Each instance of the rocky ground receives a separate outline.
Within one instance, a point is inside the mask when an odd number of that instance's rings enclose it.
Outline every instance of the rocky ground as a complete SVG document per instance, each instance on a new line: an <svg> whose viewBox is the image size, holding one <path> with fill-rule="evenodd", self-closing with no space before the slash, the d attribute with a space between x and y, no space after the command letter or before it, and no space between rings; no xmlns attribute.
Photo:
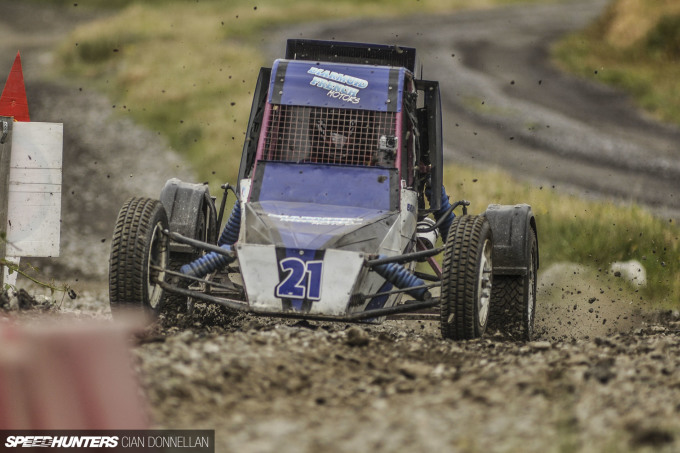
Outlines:
<svg viewBox="0 0 680 453"><path fill-rule="evenodd" d="M680 313L636 314L634 328L599 336L577 336L569 325L594 317L587 307L575 305L574 314L559 327L547 327L551 309L541 308L539 327L542 332L534 342L513 342L492 333L480 340L457 342L440 339L437 322L393 320L379 326L369 326L257 318L215 307L197 307L194 314L165 317L134 338L133 359L154 423L160 427L216 429L218 451L538 451L677 451L680 446ZM105 294L85 291L74 300L67 298L55 303L22 292L15 298L0 297L0 313L2 320L68 316L84 319L109 319Z"/></svg>
<svg viewBox="0 0 680 453"><path fill-rule="evenodd" d="M198 306L194 314L166 316L135 337L131 352L153 422L159 427L215 429L219 452L382 451L526 451L531 452L680 451L680 315L673 311L649 313L640 310L648 302L621 295L622 282L605 270L596 274L564 263L541 271L536 340L528 343L514 342L489 332L483 339L465 342L442 341L435 321L391 320L380 326L321 323L253 317L219 308ZM116 213L125 198L133 194L155 195L169 176L191 177L191 172L157 135L117 116L110 102L86 88L45 80L36 61L49 61L49 44L63 31L49 26L87 19L68 15L66 22L51 19L40 22L43 40L28 36L26 21L0 22L0 34L14 36L9 45L28 43L23 53L33 119L65 123L62 252L61 259L30 260L51 278L68 283L78 295L74 300L59 291L52 295L20 278L21 286L28 290L13 297L0 294L0 324L45 321L63 318L110 320L106 282L108 250ZM0 1L1 10L23 18L38 15L20 3ZM15 49L0 55L11 62Z"/></svg>

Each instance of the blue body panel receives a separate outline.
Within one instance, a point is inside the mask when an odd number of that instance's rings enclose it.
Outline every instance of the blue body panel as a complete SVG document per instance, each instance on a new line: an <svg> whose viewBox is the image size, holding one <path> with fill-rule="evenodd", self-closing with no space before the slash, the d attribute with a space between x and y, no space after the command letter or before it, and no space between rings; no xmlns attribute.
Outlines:
<svg viewBox="0 0 680 453"><path fill-rule="evenodd" d="M382 167L365 167L324 164L260 161L258 165L249 201L277 201L339 206L386 211L393 211L397 209L399 196L396 170ZM335 209L336 217L344 217L343 213Z"/></svg>
<svg viewBox="0 0 680 453"><path fill-rule="evenodd" d="M268 101L273 104L309 106L397 112L401 109L405 69L385 66L373 66L303 61L276 60L272 69Z"/></svg>

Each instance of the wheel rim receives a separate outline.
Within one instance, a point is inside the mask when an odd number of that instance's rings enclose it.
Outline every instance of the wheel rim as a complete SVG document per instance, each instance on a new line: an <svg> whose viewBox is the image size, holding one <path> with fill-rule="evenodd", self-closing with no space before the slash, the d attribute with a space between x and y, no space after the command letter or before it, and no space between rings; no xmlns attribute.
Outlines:
<svg viewBox="0 0 680 453"><path fill-rule="evenodd" d="M162 298L162 289L159 283L165 280L165 270L168 260L168 255L167 242L161 231L163 227L160 222L154 226L151 242L151 246L149 250L147 276L148 274L147 289L148 298L150 307L154 309L158 306Z"/></svg>
<svg viewBox="0 0 680 453"><path fill-rule="evenodd" d="M487 239L484 243L480 261L478 280L478 307L479 327L486 325L490 306L492 287L492 268L491 253L492 249L490 245L490 241Z"/></svg>
<svg viewBox="0 0 680 453"><path fill-rule="evenodd" d="M528 271L528 283L527 314L527 327L529 335L531 335L533 327L533 321L535 309L535 303L536 269L536 256L535 249L532 248L531 251L530 261L530 265Z"/></svg>

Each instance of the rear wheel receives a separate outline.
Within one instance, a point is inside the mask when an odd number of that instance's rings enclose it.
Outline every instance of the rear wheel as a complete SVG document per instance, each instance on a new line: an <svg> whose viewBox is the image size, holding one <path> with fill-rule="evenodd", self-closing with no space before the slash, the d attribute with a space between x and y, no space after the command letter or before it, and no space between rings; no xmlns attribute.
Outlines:
<svg viewBox="0 0 680 453"><path fill-rule="evenodd" d="M503 334L519 340L531 340L533 336L536 304L536 288L538 261L538 248L536 232L531 228L527 240L527 271L525 275L515 276L498 275L494 277L492 300L489 323L490 328L497 329Z"/></svg>
<svg viewBox="0 0 680 453"><path fill-rule="evenodd" d="M492 283L492 238L490 226L486 218L482 216L466 216L456 217L450 227L444 254L440 309L441 307L441 331L443 337L457 340L479 338L486 329L491 299Z"/></svg>
<svg viewBox="0 0 680 453"><path fill-rule="evenodd" d="M165 279L169 258L169 238L161 232L169 227L166 211L160 201L142 197L129 199L120 210L114 232L110 258L109 281L109 297L112 311L128 308L142 309L157 314L161 307L164 292L160 284Z"/></svg>

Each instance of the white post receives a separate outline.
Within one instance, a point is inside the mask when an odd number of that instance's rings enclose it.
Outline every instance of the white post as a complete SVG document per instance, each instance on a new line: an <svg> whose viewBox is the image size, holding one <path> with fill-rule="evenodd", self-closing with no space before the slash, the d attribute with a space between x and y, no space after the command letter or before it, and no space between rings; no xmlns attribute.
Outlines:
<svg viewBox="0 0 680 453"><path fill-rule="evenodd" d="M54 123L26 122L14 122L12 126L11 151L6 159L3 150L3 174L8 172L0 199L6 204L6 219L0 219L0 225L6 233L0 256L18 265L19 257L59 257L60 245L61 198L62 170L63 124ZM12 285L16 284L16 272L10 276L5 268L3 274L3 281Z"/></svg>
<svg viewBox="0 0 680 453"><path fill-rule="evenodd" d="M5 259L7 234L6 227L8 219L8 199L12 136L12 128L13 118L9 117L0 116L0 259ZM4 289L5 282L10 284L8 270L3 264L0 274L0 290Z"/></svg>
<svg viewBox="0 0 680 453"><path fill-rule="evenodd" d="M8 199L7 247L6 254L10 256L25 257L59 257L61 207L63 125L58 123L24 122L15 122L13 130Z"/></svg>

